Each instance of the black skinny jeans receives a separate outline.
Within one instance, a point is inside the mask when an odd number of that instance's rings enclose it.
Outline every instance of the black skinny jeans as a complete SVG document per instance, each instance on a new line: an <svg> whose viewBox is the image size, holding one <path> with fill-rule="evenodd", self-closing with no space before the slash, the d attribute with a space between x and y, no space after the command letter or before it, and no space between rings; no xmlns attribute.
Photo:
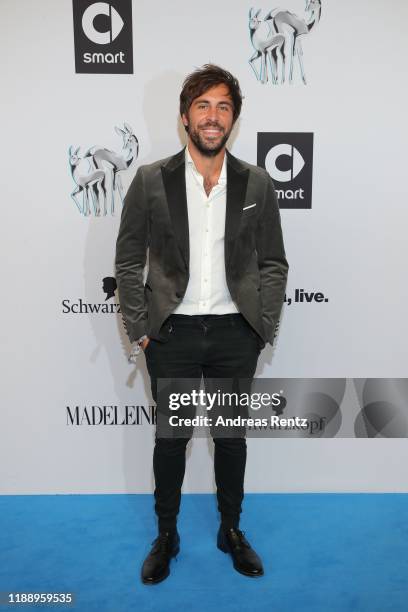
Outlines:
<svg viewBox="0 0 408 612"><path fill-rule="evenodd" d="M264 344L262 339L239 313L221 315L171 315L164 324L169 332L169 341L161 342L151 339L145 351L146 362L151 381L153 399L157 403L157 378L179 378L200 380L203 375L207 392L206 379L224 378L233 381L240 378L253 379L260 351ZM167 530L175 528L181 500L181 491L185 470L185 450L191 434L186 437L160 437L156 429L153 465L155 480L155 510L158 517L159 530ZM246 460L246 445L245 432L241 431L233 437L212 434L214 443L214 466L218 506L223 527L238 527L244 493L244 480Z"/></svg>

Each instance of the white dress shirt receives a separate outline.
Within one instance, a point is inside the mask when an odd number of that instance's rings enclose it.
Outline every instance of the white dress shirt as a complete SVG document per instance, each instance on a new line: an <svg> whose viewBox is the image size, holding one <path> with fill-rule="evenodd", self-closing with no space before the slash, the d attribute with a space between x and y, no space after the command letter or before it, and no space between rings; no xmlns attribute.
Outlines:
<svg viewBox="0 0 408 612"><path fill-rule="evenodd" d="M189 232L190 254L189 268L190 274L186 292L182 300L173 312L175 314L197 315L202 314L223 314L240 312L231 297L226 281L224 245L226 205L226 186L227 182L226 167L226 153L224 159L218 183L212 187L208 197L203 186L204 178L198 171L186 145L185 154L185 170Z"/></svg>
<svg viewBox="0 0 408 612"><path fill-rule="evenodd" d="M211 190L209 196L205 193L203 176L199 173L186 145L185 154L185 170L189 233L190 255L189 267L190 275L185 295L173 313L178 314L196 315L201 314L220 314L237 313L239 310L231 297L226 281L224 244L226 205L226 186L227 182L226 167L226 153L224 159L218 182ZM147 335L144 335L135 342L128 361L135 363L135 358L141 351L139 344Z"/></svg>

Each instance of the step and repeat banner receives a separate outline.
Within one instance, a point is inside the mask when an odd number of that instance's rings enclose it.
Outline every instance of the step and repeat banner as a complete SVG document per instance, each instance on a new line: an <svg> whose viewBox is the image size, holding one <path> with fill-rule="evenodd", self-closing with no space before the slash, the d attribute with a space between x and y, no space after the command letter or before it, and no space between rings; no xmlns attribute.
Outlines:
<svg viewBox="0 0 408 612"><path fill-rule="evenodd" d="M291 416L290 396L301 404L311 426L248 438L246 491L407 491L408 430L407 395L406 241L408 186L406 179L407 91L406 73L408 4L403 0L280 0L279 5L270 0L193 3L182 0L149 2L134 0L16 0L2 0L1 180L3 201L2 272L3 279L2 360L1 493L144 493L153 491L152 455L156 413L143 353L135 366L127 361L130 347L122 322L114 267L115 249L123 198L138 167L179 151L185 145L185 132L178 115L179 92L186 74L210 61L230 70L239 80L244 97L242 111L228 146L234 156L266 168L274 182L279 199L286 252L291 269L276 344L261 351L256 376L273 380L284 401L270 408L270 415ZM214 491L212 439L200 436L190 443L184 492Z"/></svg>

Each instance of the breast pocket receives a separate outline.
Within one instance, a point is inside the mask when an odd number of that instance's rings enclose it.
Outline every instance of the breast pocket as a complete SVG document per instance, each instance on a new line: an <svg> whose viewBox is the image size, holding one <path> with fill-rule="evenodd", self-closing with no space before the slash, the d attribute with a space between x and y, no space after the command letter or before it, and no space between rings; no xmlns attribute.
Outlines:
<svg viewBox="0 0 408 612"><path fill-rule="evenodd" d="M248 233L246 232L251 232L255 231L257 220L257 211L256 206L245 210L243 210L239 227L241 232Z"/></svg>
<svg viewBox="0 0 408 612"><path fill-rule="evenodd" d="M244 219L253 215L256 215L257 211L257 207L256 203L255 205L248 204L243 207L242 214L242 219Z"/></svg>
<svg viewBox="0 0 408 612"><path fill-rule="evenodd" d="M241 228L251 227L249 228L255 227L257 218L257 209L258 208L254 207L242 211L240 226L241 226Z"/></svg>

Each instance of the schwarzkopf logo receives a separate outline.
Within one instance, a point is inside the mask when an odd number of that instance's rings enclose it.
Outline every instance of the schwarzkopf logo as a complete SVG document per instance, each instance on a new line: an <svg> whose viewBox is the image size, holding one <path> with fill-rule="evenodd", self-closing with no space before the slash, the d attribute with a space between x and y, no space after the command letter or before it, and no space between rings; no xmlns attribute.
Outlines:
<svg viewBox="0 0 408 612"><path fill-rule="evenodd" d="M293 209L310 209L312 205L313 146L313 133L278 133L262 132L258 134L257 155L257 165L266 169L273 180L276 190L280 208Z"/></svg>
<svg viewBox="0 0 408 612"><path fill-rule="evenodd" d="M106 295L104 303L84 302L81 297L74 301L67 299L62 299L62 310L63 314L121 314L120 304L115 302L114 300L117 287L116 279L112 276L103 278L102 290ZM111 302L107 301L113 299Z"/></svg>
<svg viewBox="0 0 408 612"><path fill-rule="evenodd" d="M109 2L96 2L92 0L73 0L73 14L75 57L75 67L76 73L133 74L132 18L132 7L131 0L109 0Z"/></svg>

